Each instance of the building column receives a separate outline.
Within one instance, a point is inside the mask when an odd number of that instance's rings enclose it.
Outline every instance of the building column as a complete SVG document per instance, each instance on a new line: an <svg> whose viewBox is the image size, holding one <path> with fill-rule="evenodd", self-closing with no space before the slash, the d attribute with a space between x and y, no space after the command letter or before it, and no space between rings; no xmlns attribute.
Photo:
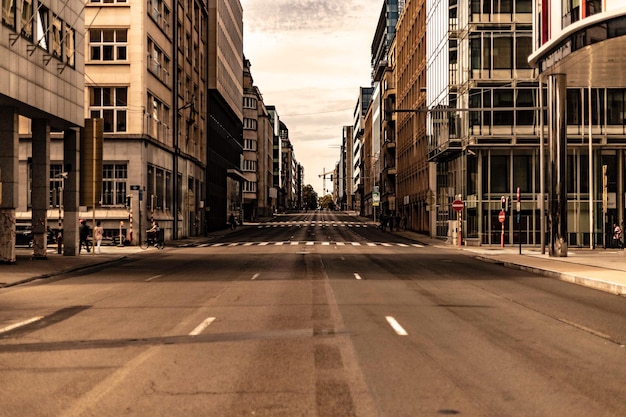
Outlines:
<svg viewBox="0 0 626 417"><path fill-rule="evenodd" d="M69 129L64 132L64 171L68 173L67 177L64 182L63 198L64 206L63 233L64 245L63 256L75 256L78 254L79 234L79 192L80 170L80 133L78 129Z"/></svg>
<svg viewBox="0 0 626 417"><path fill-rule="evenodd" d="M50 169L50 126L48 120L44 119L32 119L32 219L33 241L33 253L34 257L43 259L47 258L47 214L50 203L50 185L49 181Z"/></svg>
<svg viewBox="0 0 626 417"><path fill-rule="evenodd" d="M18 196L19 172L18 168L19 158L19 137L18 133L19 123L19 118L15 109L11 107L0 107L0 182L1 186L0 193L0 262L5 263L15 263L16 259L15 243L16 221L16 209L18 205Z"/></svg>
<svg viewBox="0 0 626 417"><path fill-rule="evenodd" d="M555 74L548 77L548 107L549 167L548 171L549 203L549 229L550 243L549 256L566 257L568 253L567 202L567 141L566 118L566 87L567 79L565 74Z"/></svg>

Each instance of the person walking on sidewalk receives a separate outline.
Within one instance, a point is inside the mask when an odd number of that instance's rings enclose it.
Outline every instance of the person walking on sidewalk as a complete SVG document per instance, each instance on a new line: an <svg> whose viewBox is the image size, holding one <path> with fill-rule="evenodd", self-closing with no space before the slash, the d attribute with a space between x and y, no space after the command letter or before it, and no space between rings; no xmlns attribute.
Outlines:
<svg viewBox="0 0 626 417"><path fill-rule="evenodd" d="M101 221L97 221L95 229L94 227L94 237L96 244L95 248L93 249L97 252L95 253L101 254L101 245L103 237L104 231L101 225Z"/></svg>
<svg viewBox="0 0 626 417"><path fill-rule="evenodd" d="M87 252L88 254L90 252L89 241L88 241L90 229L85 220L81 218L80 222L79 235L79 255L83 246L84 245Z"/></svg>
<svg viewBox="0 0 626 417"><path fill-rule="evenodd" d="M617 224L613 224L613 243L615 248L619 248L621 249L623 247L622 242L622 231L621 227Z"/></svg>
<svg viewBox="0 0 626 417"><path fill-rule="evenodd" d="M233 213L231 213L229 218L229 222L231 230L235 230L237 225L236 222L236 220Z"/></svg>

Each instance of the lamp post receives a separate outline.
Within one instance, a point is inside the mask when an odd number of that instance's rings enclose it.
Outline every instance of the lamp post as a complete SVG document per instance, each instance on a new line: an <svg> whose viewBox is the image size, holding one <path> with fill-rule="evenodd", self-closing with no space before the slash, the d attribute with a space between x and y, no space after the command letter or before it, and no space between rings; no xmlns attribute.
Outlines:
<svg viewBox="0 0 626 417"><path fill-rule="evenodd" d="M68 172L62 172L54 176L61 179L61 186L57 188L57 194L58 202L57 200L58 210L58 225L57 238L58 254L62 254L63 238L63 216L62 218L63 203L64 181L68 176Z"/></svg>

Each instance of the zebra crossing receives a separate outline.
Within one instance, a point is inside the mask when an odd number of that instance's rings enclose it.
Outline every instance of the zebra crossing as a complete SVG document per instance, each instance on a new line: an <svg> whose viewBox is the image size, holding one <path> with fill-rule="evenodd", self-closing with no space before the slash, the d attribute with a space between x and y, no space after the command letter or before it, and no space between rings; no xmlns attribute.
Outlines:
<svg viewBox="0 0 626 417"><path fill-rule="evenodd" d="M271 222L259 224L257 227L258 229L271 228L304 227L302 226L319 227L338 227L367 228L368 224L359 222L337 221L283 221L279 222Z"/></svg>
<svg viewBox="0 0 626 417"><path fill-rule="evenodd" d="M371 247L381 247L423 248L424 245L417 243L401 243L379 242L353 242L331 241L277 241L273 242L263 241L261 242L228 242L200 243L192 245L199 248L211 247L213 248L224 247L239 247L262 246L326 246Z"/></svg>

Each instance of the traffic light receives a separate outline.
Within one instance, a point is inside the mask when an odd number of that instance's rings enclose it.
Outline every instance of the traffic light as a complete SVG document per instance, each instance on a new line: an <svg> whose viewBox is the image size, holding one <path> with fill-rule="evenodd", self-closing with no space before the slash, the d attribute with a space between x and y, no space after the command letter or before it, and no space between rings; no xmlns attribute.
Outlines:
<svg viewBox="0 0 626 417"><path fill-rule="evenodd" d="M502 196L501 199L501 210L506 210L507 202L507 198L504 196Z"/></svg>
<svg viewBox="0 0 626 417"><path fill-rule="evenodd" d="M125 201L125 207L130 210L132 201L132 197L131 195L127 195Z"/></svg>

